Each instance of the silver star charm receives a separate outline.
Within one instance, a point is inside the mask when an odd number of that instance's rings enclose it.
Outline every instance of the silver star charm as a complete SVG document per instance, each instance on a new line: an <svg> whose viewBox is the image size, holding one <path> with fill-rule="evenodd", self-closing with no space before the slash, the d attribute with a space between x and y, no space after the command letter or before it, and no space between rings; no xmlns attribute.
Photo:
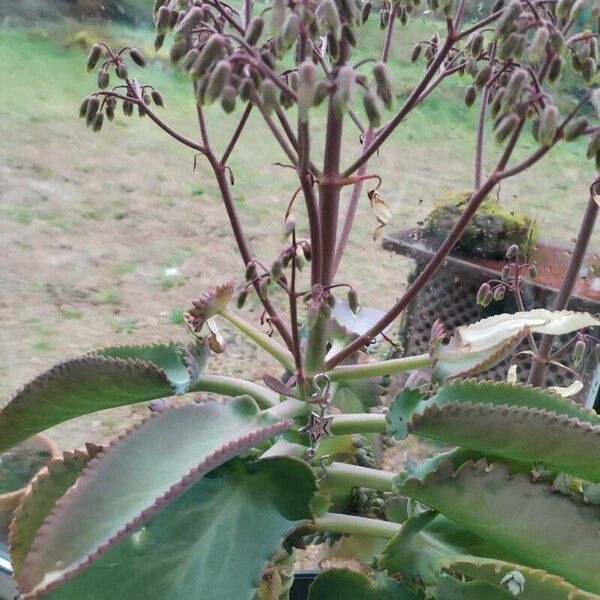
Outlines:
<svg viewBox="0 0 600 600"><path fill-rule="evenodd" d="M310 442L309 454L314 455L317 446L322 438L333 436L331 429L331 423L334 416L326 416L315 412L311 412L307 424L299 430L308 435Z"/></svg>

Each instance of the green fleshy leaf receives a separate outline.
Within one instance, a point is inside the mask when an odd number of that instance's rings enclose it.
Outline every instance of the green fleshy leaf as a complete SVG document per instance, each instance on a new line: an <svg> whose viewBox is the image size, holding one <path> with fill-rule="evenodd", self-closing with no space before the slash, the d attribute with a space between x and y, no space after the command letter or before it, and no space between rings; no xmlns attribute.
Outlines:
<svg viewBox="0 0 600 600"><path fill-rule="evenodd" d="M96 457L102 448L93 444L86 444L86 450L76 450L72 452L65 452L63 458L50 461L33 482L30 490L21 501L10 526L10 548L11 560L15 575L19 574L22 565L38 530L57 502L76 481L90 460Z"/></svg>
<svg viewBox="0 0 600 600"><path fill-rule="evenodd" d="M458 327L449 342L444 345L440 339L435 341L432 348L432 355L435 361L433 369L434 378L440 380L461 376L463 377L484 371L496 365L507 356L513 353L528 333L559 335L573 332L586 327L600 326L600 320L587 313L568 311L551 311L544 309L537 309L529 311L491 316L473 324Z"/></svg>
<svg viewBox="0 0 600 600"><path fill-rule="evenodd" d="M247 464L237 459L205 476L131 535L121 540L102 556L72 579L47 581L24 598L44 597L50 600L147 600L151 598L175 600L251 600L259 584L262 571L289 531L311 518L309 505L316 486L311 469L304 462L288 457L274 457Z"/></svg>
<svg viewBox="0 0 600 600"><path fill-rule="evenodd" d="M398 483L398 491L439 511L481 539L503 550L503 555L493 554L497 558L539 569L561 576L570 583L592 593L600 593L600 536L593 534L600 529L600 512L594 505L587 505L562 495L553 493L549 484L540 482L535 483L524 474L510 475L508 467L502 463L488 465L484 459L475 463L468 461L455 472L450 461L441 463L436 471L430 473L422 480L403 476ZM488 552L468 552L480 556L489 556ZM548 548L558 548L561 552L549 552Z"/></svg>
<svg viewBox="0 0 600 600"><path fill-rule="evenodd" d="M480 581L459 581L450 575L443 574L439 577L435 595L436 600L509 600L515 597L507 592L500 590Z"/></svg>
<svg viewBox="0 0 600 600"><path fill-rule="evenodd" d="M233 457L289 427L292 421L274 422L261 413L254 400L246 396L236 398L224 405L213 402L186 405L164 410L133 429L94 460L56 506L38 532L21 570L19 584L24 591L30 591L44 580L48 582L70 577L84 565L96 559L117 542L186 490L201 477Z"/></svg>
<svg viewBox="0 0 600 600"><path fill-rule="evenodd" d="M425 597L421 594L412 592L400 582L380 575L374 580L360 573L346 569L331 569L319 575L310 587L308 600L334 600L341 599L364 600L419 600Z"/></svg>
<svg viewBox="0 0 600 600"><path fill-rule="evenodd" d="M187 391L191 382L188 370L200 373L201 366L191 353L178 344L171 343L161 345L118 347L94 351L77 358L59 363L18 390L0 412L0 452L40 432L65 421L97 411L170 396ZM206 353L196 349L195 354L199 359Z"/></svg>
<svg viewBox="0 0 600 600"><path fill-rule="evenodd" d="M418 389L404 388L395 398L386 416L387 424L387 433L399 440L405 438L408 434L407 424L416 408L419 407L426 397L424 393Z"/></svg>
<svg viewBox="0 0 600 600"><path fill-rule="evenodd" d="M600 416L577 405L559 395L526 386L484 382L465 381L445 384L431 399L416 403L396 401L388 414L389 430L398 437L403 437L409 432L481 453L524 463L541 462L553 470L567 472L592 481L600 480L600 464L588 458L600 454Z"/></svg>

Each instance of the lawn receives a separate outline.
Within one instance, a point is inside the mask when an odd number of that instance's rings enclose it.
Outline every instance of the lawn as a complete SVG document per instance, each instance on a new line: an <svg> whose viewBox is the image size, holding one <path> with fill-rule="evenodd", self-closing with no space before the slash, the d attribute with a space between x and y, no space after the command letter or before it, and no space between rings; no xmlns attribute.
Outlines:
<svg viewBox="0 0 600 600"><path fill-rule="evenodd" d="M99 134L91 133L77 117L78 104L94 87L94 77L83 72L84 52L80 42L106 35L112 39L133 39L151 55L152 32L89 28L84 32L72 27L51 34L40 30L1 29L0 44L3 66L0 70L0 119L3 143L0 149L0 236L3 252L0 268L0 392L3 396L52 363L95 346L184 337L181 312L201 291L214 284L238 277L240 264L216 190L201 159L193 171L193 153L159 132L148 119L118 117ZM468 82L457 77L447 82L403 123L383 153L372 160L369 171L383 177L382 194L394 215L389 229L410 227L422 220L441 195L470 188L476 109L463 110L461 97ZM269 264L282 245L281 217L296 185L292 171L272 165L283 158L259 119L253 115L232 158L235 200L254 249ZM577 142L563 145L525 175L501 186L499 198L506 207L536 219L543 235L568 242L575 234L594 166L584 160L585 147ZM340 278L360 287L363 302L382 307L401 293L411 263L383 252L371 236L376 223L365 196ZM159 87L166 100L164 119L191 138L198 138L190 82L157 57L139 77ZM431 23L416 21L416 27L400 31L391 53L399 104L417 79L422 65L411 65L407 58L413 43L430 31ZM230 349L238 360L225 362L217 355L210 368L259 380L268 364L255 362L255 352L225 330ZM208 109L211 135L216 146L222 146L238 120L215 107ZM91 424L100 438L118 428L135 410L126 409ZM347 124L344 163L350 162L359 150L357 130ZM323 130L324 111L315 111L312 134L317 141ZM536 144L530 136L517 155L530 153ZM305 218L300 203L295 214L300 227L305 229ZM359 56L376 55L378 49L359 48ZM78 429L72 428L68 442L79 441ZM251 310L257 319L261 311L254 305Z"/></svg>

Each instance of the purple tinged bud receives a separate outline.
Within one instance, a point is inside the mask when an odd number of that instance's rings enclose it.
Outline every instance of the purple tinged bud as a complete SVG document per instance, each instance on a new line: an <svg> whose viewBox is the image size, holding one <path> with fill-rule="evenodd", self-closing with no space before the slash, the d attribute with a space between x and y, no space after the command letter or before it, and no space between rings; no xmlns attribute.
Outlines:
<svg viewBox="0 0 600 600"><path fill-rule="evenodd" d="M520 250L518 245L517 244L513 244L508 247L508 248L506 252L506 258L510 260L512 260L519 256Z"/></svg>
<svg viewBox="0 0 600 600"><path fill-rule="evenodd" d="M485 281L480 287L477 293L476 298L476 303L482 306L486 306L489 305L489 302L485 303L489 297L493 297L490 284Z"/></svg>
<svg viewBox="0 0 600 600"><path fill-rule="evenodd" d="M103 124L104 117L103 113L99 112L95 115L93 123L93 131L98 133L101 129Z"/></svg>
<svg viewBox="0 0 600 600"><path fill-rule="evenodd" d="M108 71L104 68L98 72L98 87L103 90L107 88L109 84L110 80L110 77Z"/></svg>
<svg viewBox="0 0 600 600"><path fill-rule="evenodd" d="M86 63L86 71L89 72L94 69L100 58L102 54L102 48L99 44L95 44L91 47Z"/></svg>
<svg viewBox="0 0 600 600"><path fill-rule="evenodd" d="M134 63L143 68L144 67L146 66L146 61L143 55L139 50L134 48L130 52L130 56Z"/></svg>
<svg viewBox="0 0 600 600"><path fill-rule="evenodd" d="M359 309L359 304L358 295L355 289L350 288L347 294L347 298L349 307L353 314L356 315Z"/></svg>
<svg viewBox="0 0 600 600"><path fill-rule="evenodd" d="M116 73L118 78L123 80L127 79L128 75L128 71L127 67L125 63L121 61L116 67Z"/></svg>
<svg viewBox="0 0 600 600"><path fill-rule="evenodd" d="M585 355L586 349L586 343L582 340L578 340L574 346L572 357L572 361L575 368L577 369L581 367L583 363Z"/></svg>

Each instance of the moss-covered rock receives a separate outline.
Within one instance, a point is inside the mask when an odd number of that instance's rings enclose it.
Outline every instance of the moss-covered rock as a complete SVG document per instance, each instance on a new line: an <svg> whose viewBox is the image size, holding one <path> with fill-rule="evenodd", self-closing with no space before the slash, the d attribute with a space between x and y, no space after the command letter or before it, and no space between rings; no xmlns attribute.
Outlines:
<svg viewBox="0 0 600 600"><path fill-rule="evenodd" d="M454 252L467 256L481 258L502 258L511 244L517 244L524 250L537 240L537 226L527 217L505 210L495 198L487 196L454 248ZM431 248L437 248L445 239L463 212L471 194L468 192L451 194L441 199L438 206L427 217L421 231L422 238Z"/></svg>

